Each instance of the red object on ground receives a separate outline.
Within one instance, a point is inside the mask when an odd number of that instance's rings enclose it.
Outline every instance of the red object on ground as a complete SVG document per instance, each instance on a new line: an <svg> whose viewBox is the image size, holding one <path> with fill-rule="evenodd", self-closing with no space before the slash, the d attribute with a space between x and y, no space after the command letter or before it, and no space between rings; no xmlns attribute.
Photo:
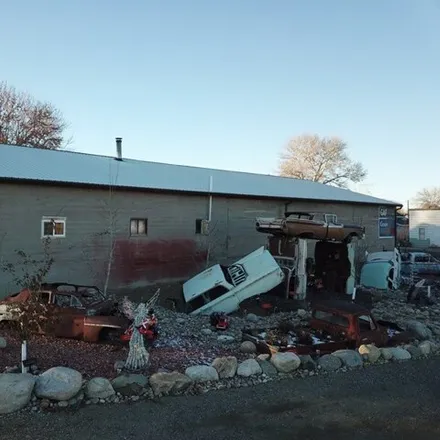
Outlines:
<svg viewBox="0 0 440 440"><path fill-rule="evenodd" d="M261 306L261 308L265 310L269 310L273 308L273 305L270 303L262 303Z"/></svg>

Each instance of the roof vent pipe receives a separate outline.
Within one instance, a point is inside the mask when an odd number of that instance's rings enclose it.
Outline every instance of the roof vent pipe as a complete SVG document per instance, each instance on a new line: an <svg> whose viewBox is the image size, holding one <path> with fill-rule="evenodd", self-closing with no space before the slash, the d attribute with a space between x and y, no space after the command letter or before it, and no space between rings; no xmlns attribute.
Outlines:
<svg viewBox="0 0 440 440"><path fill-rule="evenodd" d="M121 161L122 161L122 138L120 137L116 137L116 145L117 157L114 159Z"/></svg>

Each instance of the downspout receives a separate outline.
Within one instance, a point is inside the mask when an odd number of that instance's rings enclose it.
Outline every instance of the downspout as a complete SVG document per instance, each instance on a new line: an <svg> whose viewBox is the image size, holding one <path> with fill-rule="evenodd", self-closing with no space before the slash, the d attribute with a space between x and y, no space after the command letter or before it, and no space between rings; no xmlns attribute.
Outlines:
<svg viewBox="0 0 440 440"><path fill-rule="evenodd" d="M399 248L397 246L398 243L397 238L397 211L400 209L402 209L403 205L399 205L395 207L394 224L394 229L395 233L394 240L394 247L395 249Z"/></svg>
<svg viewBox="0 0 440 440"><path fill-rule="evenodd" d="M212 194L213 186L213 177L211 174L209 181L209 197L208 218L208 227L210 232L210 225L212 218L212 210L213 198ZM208 268L211 254L211 246L210 237L208 237L208 245L206 259L206 268Z"/></svg>
<svg viewBox="0 0 440 440"><path fill-rule="evenodd" d="M209 185L209 194L210 192L209 199L208 217L208 221L210 222L212 218L212 209L213 199L212 195L213 187L213 176L210 176Z"/></svg>

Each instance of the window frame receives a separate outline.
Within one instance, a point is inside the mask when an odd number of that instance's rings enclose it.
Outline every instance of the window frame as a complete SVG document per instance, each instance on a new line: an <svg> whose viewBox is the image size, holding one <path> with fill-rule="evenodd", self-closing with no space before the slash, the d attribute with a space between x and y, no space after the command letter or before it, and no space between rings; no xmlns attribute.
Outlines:
<svg viewBox="0 0 440 440"><path fill-rule="evenodd" d="M198 235L202 235L203 229L203 218L196 218L195 221L195 234Z"/></svg>
<svg viewBox="0 0 440 440"><path fill-rule="evenodd" d="M325 213L324 215L324 219L327 224L331 224L338 225L338 216L336 214L330 213ZM329 218L331 218L335 220L333 223L333 221L329 221Z"/></svg>
<svg viewBox="0 0 440 440"><path fill-rule="evenodd" d="M419 227L418 230L418 238L420 241L424 240L422 241L426 240L426 228L424 227ZM423 238L421 238L421 231L423 231Z"/></svg>
<svg viewBox="0 0 440 440"><path fill-rule="evenodd" d="M66 227L67 219L66 217L52 216L43 216L41 220L41 238L65 238L66 236ZM45 232L45 224L47 224L48 223L59 223L63 224L63 234L55 234L55 225L53 225L53 234L51 235L46 235Z"/></svg>
<svg viewBox="0 0 440 440"><path fill-rule="evenodd" d="M394 239L395 237L395 235L391 235L383 236L380 234L381 229L380 224L381 221L385 220L390 221L393 223L394 219L392 216L388 216L386 217L382 217L378 218L377 222L378 230L378 238L381 239ZM394 227L393 225L391 229L395 228ZM396 235L396 231L394 231L395 233Z"/></svg>
<svg viewBox="0 0 440 440"><path fill-rule="evenodd" d="M129 227L129 233L130 237L136 237L136 238L149 236L148 235L148 218L132 217L134 218L130 218ZM144 222L144 233L139 233L139 222L142 222L140 221ZM132 233L132 224L133 222L137 222L137 233Z"/></svg>

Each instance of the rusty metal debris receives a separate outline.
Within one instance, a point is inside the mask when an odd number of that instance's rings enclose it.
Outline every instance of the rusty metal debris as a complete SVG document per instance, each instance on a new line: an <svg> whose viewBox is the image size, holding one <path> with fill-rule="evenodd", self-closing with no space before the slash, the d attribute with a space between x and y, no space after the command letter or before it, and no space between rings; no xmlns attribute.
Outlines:
<svg viewBox="0 0 440 440"><path fill-rule="evenodd" d="M251 341L255 343L259 352L269 354L289 351L300 355L315 354L328 354L340 349L353 349L365 344L374 344L379 347L391 346L410 341L412 337L410 333L405 331L396 324L385 321L376 320L369 310L357 304L346 301L336 300L328 300L315 304L312 310L312 316L308 325L296 327L288 323L283 323L275 328L263 329L243 329L243 340Z"/></svg>

